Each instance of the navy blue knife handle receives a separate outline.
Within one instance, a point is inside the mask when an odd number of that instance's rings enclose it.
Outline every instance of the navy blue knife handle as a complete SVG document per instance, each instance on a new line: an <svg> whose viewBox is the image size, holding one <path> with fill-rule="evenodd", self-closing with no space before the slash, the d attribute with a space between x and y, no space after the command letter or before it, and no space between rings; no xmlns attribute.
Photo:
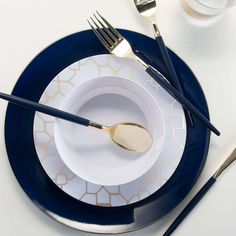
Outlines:
<svg viewBox="0 0 236 236"><path fill-rule="evenodd" d="M161 35L159 35L156 37L156 41L158 45L161 52L162 58L163 58L166 69L169 76L168 79L173 86L182 94L183 94L183 91L177 75L173 64L171 59ZM194 127L194 124L193 119L190 112L187 109L186 112L186 116L189 121L191 127Z"/></svg>
<svg viewBox="0 0 236 236"><path fill-rule="evenodd" d="M15 104L27 109L31 110L36 111L65 120L75 123L85 126L89 126L90 124L90 120L78 116L70 113L59 110L55 108L51 107L38 103L19 97L12 95L5 94L0 92L0 98L8 101Z"/></svg>
<svg viewBox="0 0 236 236"><path fill-rule="evenodd" d="M146 69L146 72L162 87L172 96L185 108L187 109L193 114L197 117L213 132L217 135L218 135L219 137L220 133L210 122L197 108L193 105L176 89L167 81L166 80L164 76L154 68L153 67L149 65Z"/></svg>
<svg viewBox="0 0 236 236"><path fill-rule="evenodd" d="M164 236L170 236L174 231L182 222L194 208L204 196L206 194L216 181L217 180L213 177L211 177L206 183L193 198L183 210L177 217L167 230L163 235Z"/></svg>

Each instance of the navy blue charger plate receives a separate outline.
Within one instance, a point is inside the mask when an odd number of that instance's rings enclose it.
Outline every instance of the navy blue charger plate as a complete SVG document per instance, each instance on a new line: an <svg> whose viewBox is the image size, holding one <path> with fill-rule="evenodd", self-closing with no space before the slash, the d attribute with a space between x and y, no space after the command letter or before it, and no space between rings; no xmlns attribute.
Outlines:
<svg viewBox="0 0 236 236"><path fill-rule="evenodd" d="M14 173L19 183L30 199L43 211L54 219L71 227L85 231L97 233L120 233L139 229L155 222L179 204L192 188L196 181L204 165L209 147L210 135L209 130L198 120L194 118L195 128L191 129L187 123L187 136L186 145L182 159L176 170L170 179L156 192L147 198L136 203L125 206L117 207L102 207L90 205L77 200L69 196L56 186L47 175L43 169L37 156L34 144L33 131L34 112L28 111L9 103L7 111L5 126L5 139L9 160ZM21 75L14 88L12 94L19 96L38 102L44 90L54 77L65 68L71 64L79 60L90 56L107 53L92 31L89 30L71 35L60 40L50 46L38 55L29 65ZM171 56L184 91L185 96L203 113L209 118L207 103L202 90L195 76L184 62L176 55L170 51ZM139 50L143 55L149 59L152 65L166 75L165 68L161 59L161 55L155 40L135 32L124 30L120 30L123 35L129 40L134 48Z"/></svg>

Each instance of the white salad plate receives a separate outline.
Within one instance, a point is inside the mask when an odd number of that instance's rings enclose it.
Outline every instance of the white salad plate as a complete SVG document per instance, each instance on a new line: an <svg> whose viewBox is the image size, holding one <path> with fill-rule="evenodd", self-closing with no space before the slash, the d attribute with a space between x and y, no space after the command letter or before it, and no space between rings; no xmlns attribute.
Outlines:
<svg viewBox="0 0 236 236"><path fill-rule="evenodd" d="M149 196L163 186L175 171L181 159L185 145L186 137L186 123L183 110L179 103L169 95L135 62L128 59L119 59L110 55L100 55L91 57L78 61L66 68L53 79L44 92L40 100L41 103L68 111L106 125L110 125L124 121L136 122L148 128L153 136L153 145L147 152L139 154L129 153L118 148L111 142L108 136L100 131L59 120L36 112L34 123L34 141L38 157L45 171L58 187L71 196L85 203L102 206L120 206L130 204L141 200Z"/></svg>

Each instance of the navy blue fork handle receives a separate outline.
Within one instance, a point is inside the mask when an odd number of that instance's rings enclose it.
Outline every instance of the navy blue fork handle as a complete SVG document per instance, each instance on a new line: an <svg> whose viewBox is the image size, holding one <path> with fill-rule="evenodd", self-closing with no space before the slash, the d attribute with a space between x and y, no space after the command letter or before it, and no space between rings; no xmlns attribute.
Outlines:
<svg viewBox="0 0 236 236"><path fill-rule="evenodd" d="M210 122L197 108L193 105L176 89L167 81L166 80L164 76L154 68L153 67L149 65L146 69L146 72L162 87L173 97L185 108L187 109L198 118L213 132L217 135L218 135L219 137L220 133Z"/></svg>
<svg viewBox="0 0 236 236"><path fill-rule="evenodd" d="M169 80L172 85L183 95L183 91L177 75L173 64L171 59L161 35L159 35L156 37L156 41L160 50L162 56L167 72L169 76L168 80ZM192 116L189 110L186 109L186 117L188 120L191 128L192 127L193 129L194 125L194 124Z"/></svg>
<svg viewBox="0 0 236 236"><path fill-rule="evenodd" d="M70 113L62 111L58 109L51 107L38 103L19 97L12 95L10 95L3 93L0 92L0 98L2 99L20 106L26 109L27 109L40 112L51 116L59 118L65 120L75 123L85 126L89 126L90 124L90 120Z"/></svg>
<svg viewBox="0 0 236 236"><path fill-rule="evenodd" d="M167 230L163 235L164 236L170 236L175 230L183 221L194 208L200 201L209 190L214 184L216 181L217 180L213 177L211 177L206 183L193 198L172 223Z"/></svg>

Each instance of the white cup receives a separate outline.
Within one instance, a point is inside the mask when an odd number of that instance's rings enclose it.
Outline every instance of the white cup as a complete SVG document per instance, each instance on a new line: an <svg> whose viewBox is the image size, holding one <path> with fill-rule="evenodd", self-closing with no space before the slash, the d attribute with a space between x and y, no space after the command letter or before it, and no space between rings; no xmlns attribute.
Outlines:
<svg viewBox="0 0 236 236"><path fill-rule="evenodd" d="M223 13L228 9L236 5L236 0L184 0L188 5L191 9L198 13L208 16L212 16L219 15Z"/></svg>

